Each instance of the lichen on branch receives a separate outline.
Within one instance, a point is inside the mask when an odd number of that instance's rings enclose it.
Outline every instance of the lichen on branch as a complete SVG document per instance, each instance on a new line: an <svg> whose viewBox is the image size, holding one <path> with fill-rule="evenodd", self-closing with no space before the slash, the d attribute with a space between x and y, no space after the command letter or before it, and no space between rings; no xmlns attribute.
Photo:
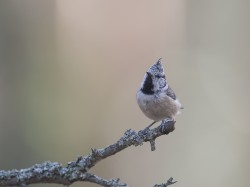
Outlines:
<svg viewBox="0 0 250 187"><path fill-rule="evenodd" d="M100 177L94 174L88 173L89 169L96 165L100 161L117 153L133 145L136 146L141 145L145 142L150 142L152 152L156 149L155 145L155 141L159 136L166 135L173 131L174 127L175 121L167 121L163 120L160 126L152 129L146 128L137 132L131 129L127 130L124 134L119 140L112 144L106 147L98 149L92 149L90 154L83 156L78 157L75 161L68 162L67 166L65 168L60 163L47 161L41 164L36 164L29 168L17 170L15 169L7 171L1 170L0 173L0 186L25 186L30 184L45 183L52 183L56 184L69 185L77 181L81 181L90 182L98 184L102 186L111 187L128 187L128 185L122 182L118 179L113 179L107 180ZM163 183L162 185L155 185L155 187L165 187L171 184L173 184L176 182L172 182L172 178L170 178L167 183Z"/></svg>

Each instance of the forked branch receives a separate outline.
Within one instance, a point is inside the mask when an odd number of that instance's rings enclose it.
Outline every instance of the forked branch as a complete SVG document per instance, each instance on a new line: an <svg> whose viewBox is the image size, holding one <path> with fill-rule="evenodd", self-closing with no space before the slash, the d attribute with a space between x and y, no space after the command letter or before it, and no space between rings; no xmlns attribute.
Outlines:
<svg viewBox="0 0 250 187"><path fill-rule="evenodd" d="M60 163L47 161L41 164L36 164L29 168L25 169L18 170L0 171L0 186L25 186L30 184L43 183L51 183L58 184L69 185L77 181L83 181L95 183L107 187L128 187L128 185L122 182L118 179L114 179L106 180L88 172L96 163L102 160L119 152L132 145L137 146L149 141L151 146L151 150L154 151L155 149L155 139L162 135L166 135L173 131L174 127L175 121L162 121L161 125L157 127L152 129L146 128L137 132L131 129L127 130L121 138L116 142L104 148L98 149L92 149L90 154L86 156L81 156L76 159L76 161L69 162L65 168ZM156 185L153 187L165 187L169 185L175 183L171 177L167 182L160 185Z"/></svg>

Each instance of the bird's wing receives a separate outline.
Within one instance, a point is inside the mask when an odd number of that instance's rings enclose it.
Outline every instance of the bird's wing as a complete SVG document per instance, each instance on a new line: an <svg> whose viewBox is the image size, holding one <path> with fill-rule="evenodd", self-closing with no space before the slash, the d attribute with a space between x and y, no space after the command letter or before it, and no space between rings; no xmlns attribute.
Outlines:
<svg viewBox="0 0 250 187"><path fill-rule="evenodd" d="M165 91L167 96L168 96L174 100L176 100L176 96L174 92L171 88L172 87L168 86L168 89Z"/></svg>

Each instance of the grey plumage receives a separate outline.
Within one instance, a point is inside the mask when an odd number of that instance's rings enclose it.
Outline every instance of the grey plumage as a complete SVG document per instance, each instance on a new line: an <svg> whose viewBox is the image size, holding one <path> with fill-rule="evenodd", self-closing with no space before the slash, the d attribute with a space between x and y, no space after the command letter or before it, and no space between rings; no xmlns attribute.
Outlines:
<svg viewBox="0 0 250 187"><path fill-rule="evenodd" d="M174 92L169 85L168 88L166 91L166 95L170 97L174 100L176 100L176 96Z"/></svg>

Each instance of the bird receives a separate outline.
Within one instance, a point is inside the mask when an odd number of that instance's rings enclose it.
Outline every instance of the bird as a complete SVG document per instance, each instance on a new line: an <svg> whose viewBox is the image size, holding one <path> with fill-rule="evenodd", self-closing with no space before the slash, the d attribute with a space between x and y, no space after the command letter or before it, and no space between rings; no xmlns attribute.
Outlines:
<svg viewBox="0 0 250 187"><path fill-rule="evenodd" d="M183 107L180 102L177 98L176 95L167 82L163 67L161 61L161 57L156 63L151 66L145 74L143 80L139 89L136 95L137 102L141 110L145 115L145 116L154 121L146 128L149 128L155 123L165 119L175 121L175 117L180 114Z"/></svg>

